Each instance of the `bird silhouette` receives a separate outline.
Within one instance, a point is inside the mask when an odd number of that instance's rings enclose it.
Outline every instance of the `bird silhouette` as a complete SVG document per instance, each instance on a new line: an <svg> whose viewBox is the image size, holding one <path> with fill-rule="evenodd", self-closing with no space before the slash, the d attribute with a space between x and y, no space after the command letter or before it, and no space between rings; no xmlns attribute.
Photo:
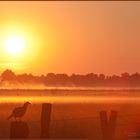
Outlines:
<svg viewBox="0 0 140 140"><path fill-rule="evenodd" d="M27 102L25 103L24 104L22 107L18 107L14 109L11 115L7 118L8 120L12 118L13 117L14 117L16 121L16 118L22 119L20 118L23 117L27 110L27 108L30 103L28 102Z"/></svg>

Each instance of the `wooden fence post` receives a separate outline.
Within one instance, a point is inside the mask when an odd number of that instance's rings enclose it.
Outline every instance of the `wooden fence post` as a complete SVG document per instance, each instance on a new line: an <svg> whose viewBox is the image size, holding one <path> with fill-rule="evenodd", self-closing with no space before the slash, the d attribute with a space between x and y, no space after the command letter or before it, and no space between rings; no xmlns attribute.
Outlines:
<svg viewBox="0 0 140 140"><path fill-rule="evenodd" d="M41 120L41 138L49 138L50 136L50 126L51 114L52 104L48 103L43 103L42 105Z"/></svg>
<svg viewBox="0 0 140 140"><path fill-rule="evenodd" d="M111 114L108 121L107 112L106 111L102 111L101 110L100 115L101 126L103 139L114 139L115 135L116 124L117 116L117 111L111 111Z"/></svg>
<svg viewBox="0 0 140 140"><path fill-rule="evenodd" d="M28 126L26 122L22 122L14 121L15 122L11 122L10 125L10 138L28 138L29 134L29 130Z"/></svg>

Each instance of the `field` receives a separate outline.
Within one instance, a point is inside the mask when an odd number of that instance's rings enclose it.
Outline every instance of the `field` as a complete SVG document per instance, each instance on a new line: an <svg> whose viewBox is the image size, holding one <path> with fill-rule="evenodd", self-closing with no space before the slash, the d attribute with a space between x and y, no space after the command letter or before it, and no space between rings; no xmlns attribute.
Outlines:
<svg viewBox="0 0 140 140"><path fill-rule="evenodd" d="M42 103L48 102L52 103L51 126L50 130L51 138L94 138L99 139L102 137L101 134L100 119L99 115L100 111L104 110L108 112L108 117L111 110L115 110L118 111L117 125L116 132L116 138L124 138L129 136L137 130L137 135L140 128L140 90L0 90L0 138L9 138L9 127L10 121L7 120L7 118L15 107L20 106L27 101L31 102L27 112L21 121L27 121L30 129L30 138L36 138L40 137L40 125L41 107Z"/></svg>

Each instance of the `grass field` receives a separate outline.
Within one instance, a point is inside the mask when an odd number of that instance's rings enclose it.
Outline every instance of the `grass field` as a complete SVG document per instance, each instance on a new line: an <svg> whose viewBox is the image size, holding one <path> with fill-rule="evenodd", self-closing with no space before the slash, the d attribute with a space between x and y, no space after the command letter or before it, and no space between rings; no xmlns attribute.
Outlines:
<svg viewBox="0 0 140 140"><path fill-rule="evenodd" d="M26 101L30 101L31 103L26 114L25 115L22 120L28 122L30 130L30 138L36 138L40 137L40 125L41 107L42 103L47 102L52 103L51 126L50 130L51 138L92 138L101 139L102 136L101 131L99 113L100 111L104 110L108 111L109 116L110 111L114 110L118 111L117 125L116 132L116 138L120 139L121 138L126 138L131 135L134 135L133 131L137 130L137 134L140 129L140 91L126 90L113 90L109 91L109 90L104 91L104 90L99 91L93 90L1 90L0 93L0 138L9 138L9 127L10 121L7 120L7 118L15 107L20 106Z"/></svg>

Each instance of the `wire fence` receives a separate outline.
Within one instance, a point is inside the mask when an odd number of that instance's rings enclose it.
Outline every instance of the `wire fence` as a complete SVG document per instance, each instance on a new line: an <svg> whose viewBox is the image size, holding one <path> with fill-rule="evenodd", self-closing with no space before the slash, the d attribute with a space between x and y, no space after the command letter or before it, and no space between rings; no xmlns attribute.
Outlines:
<svg viewBox="0 0 140 140"><path fill-rule="evenodd" d="M98 115L96 116L82 117L75 118L71 118L59 119L52 119L52 121L59 121L72 120L70 121L75 120L84 120L88 119L86 120L95 119L99 119L100 115ZM117 118L121 119L122 118L135 117L139 117L140 119L140 113L136 113L138 114L128 114L122 115L118 115Z"/></svg>
<svg viewBox="0 0 140 140"><path fill-rule="evenodd" d="M129 125L128 119L129 121L131 117L131 120L133 120L133 124L134 123L140 126L140 113L135 113L137 114L129 114L121 115L117 115L117 125L118 123L120 127L121 124L121 126L126 125L124 126ZM97 119L100 123L100 113L99 115L93 116L84 117L72 118L55 119L51 119L51 122L57 122L55 123L62 122L66 122L70 121L73 122L77 121L77 122L81 121L79 122L84 122L88 121L92 122L96 121L97 123ZM35 120L31 122L36 122L36 123L41 121L39 120ZM127 121L123 121L126 119L127 119ZM108 117L109 119L109 115L108 113ZM137 118L139 119L136 119Z"/></svg>

